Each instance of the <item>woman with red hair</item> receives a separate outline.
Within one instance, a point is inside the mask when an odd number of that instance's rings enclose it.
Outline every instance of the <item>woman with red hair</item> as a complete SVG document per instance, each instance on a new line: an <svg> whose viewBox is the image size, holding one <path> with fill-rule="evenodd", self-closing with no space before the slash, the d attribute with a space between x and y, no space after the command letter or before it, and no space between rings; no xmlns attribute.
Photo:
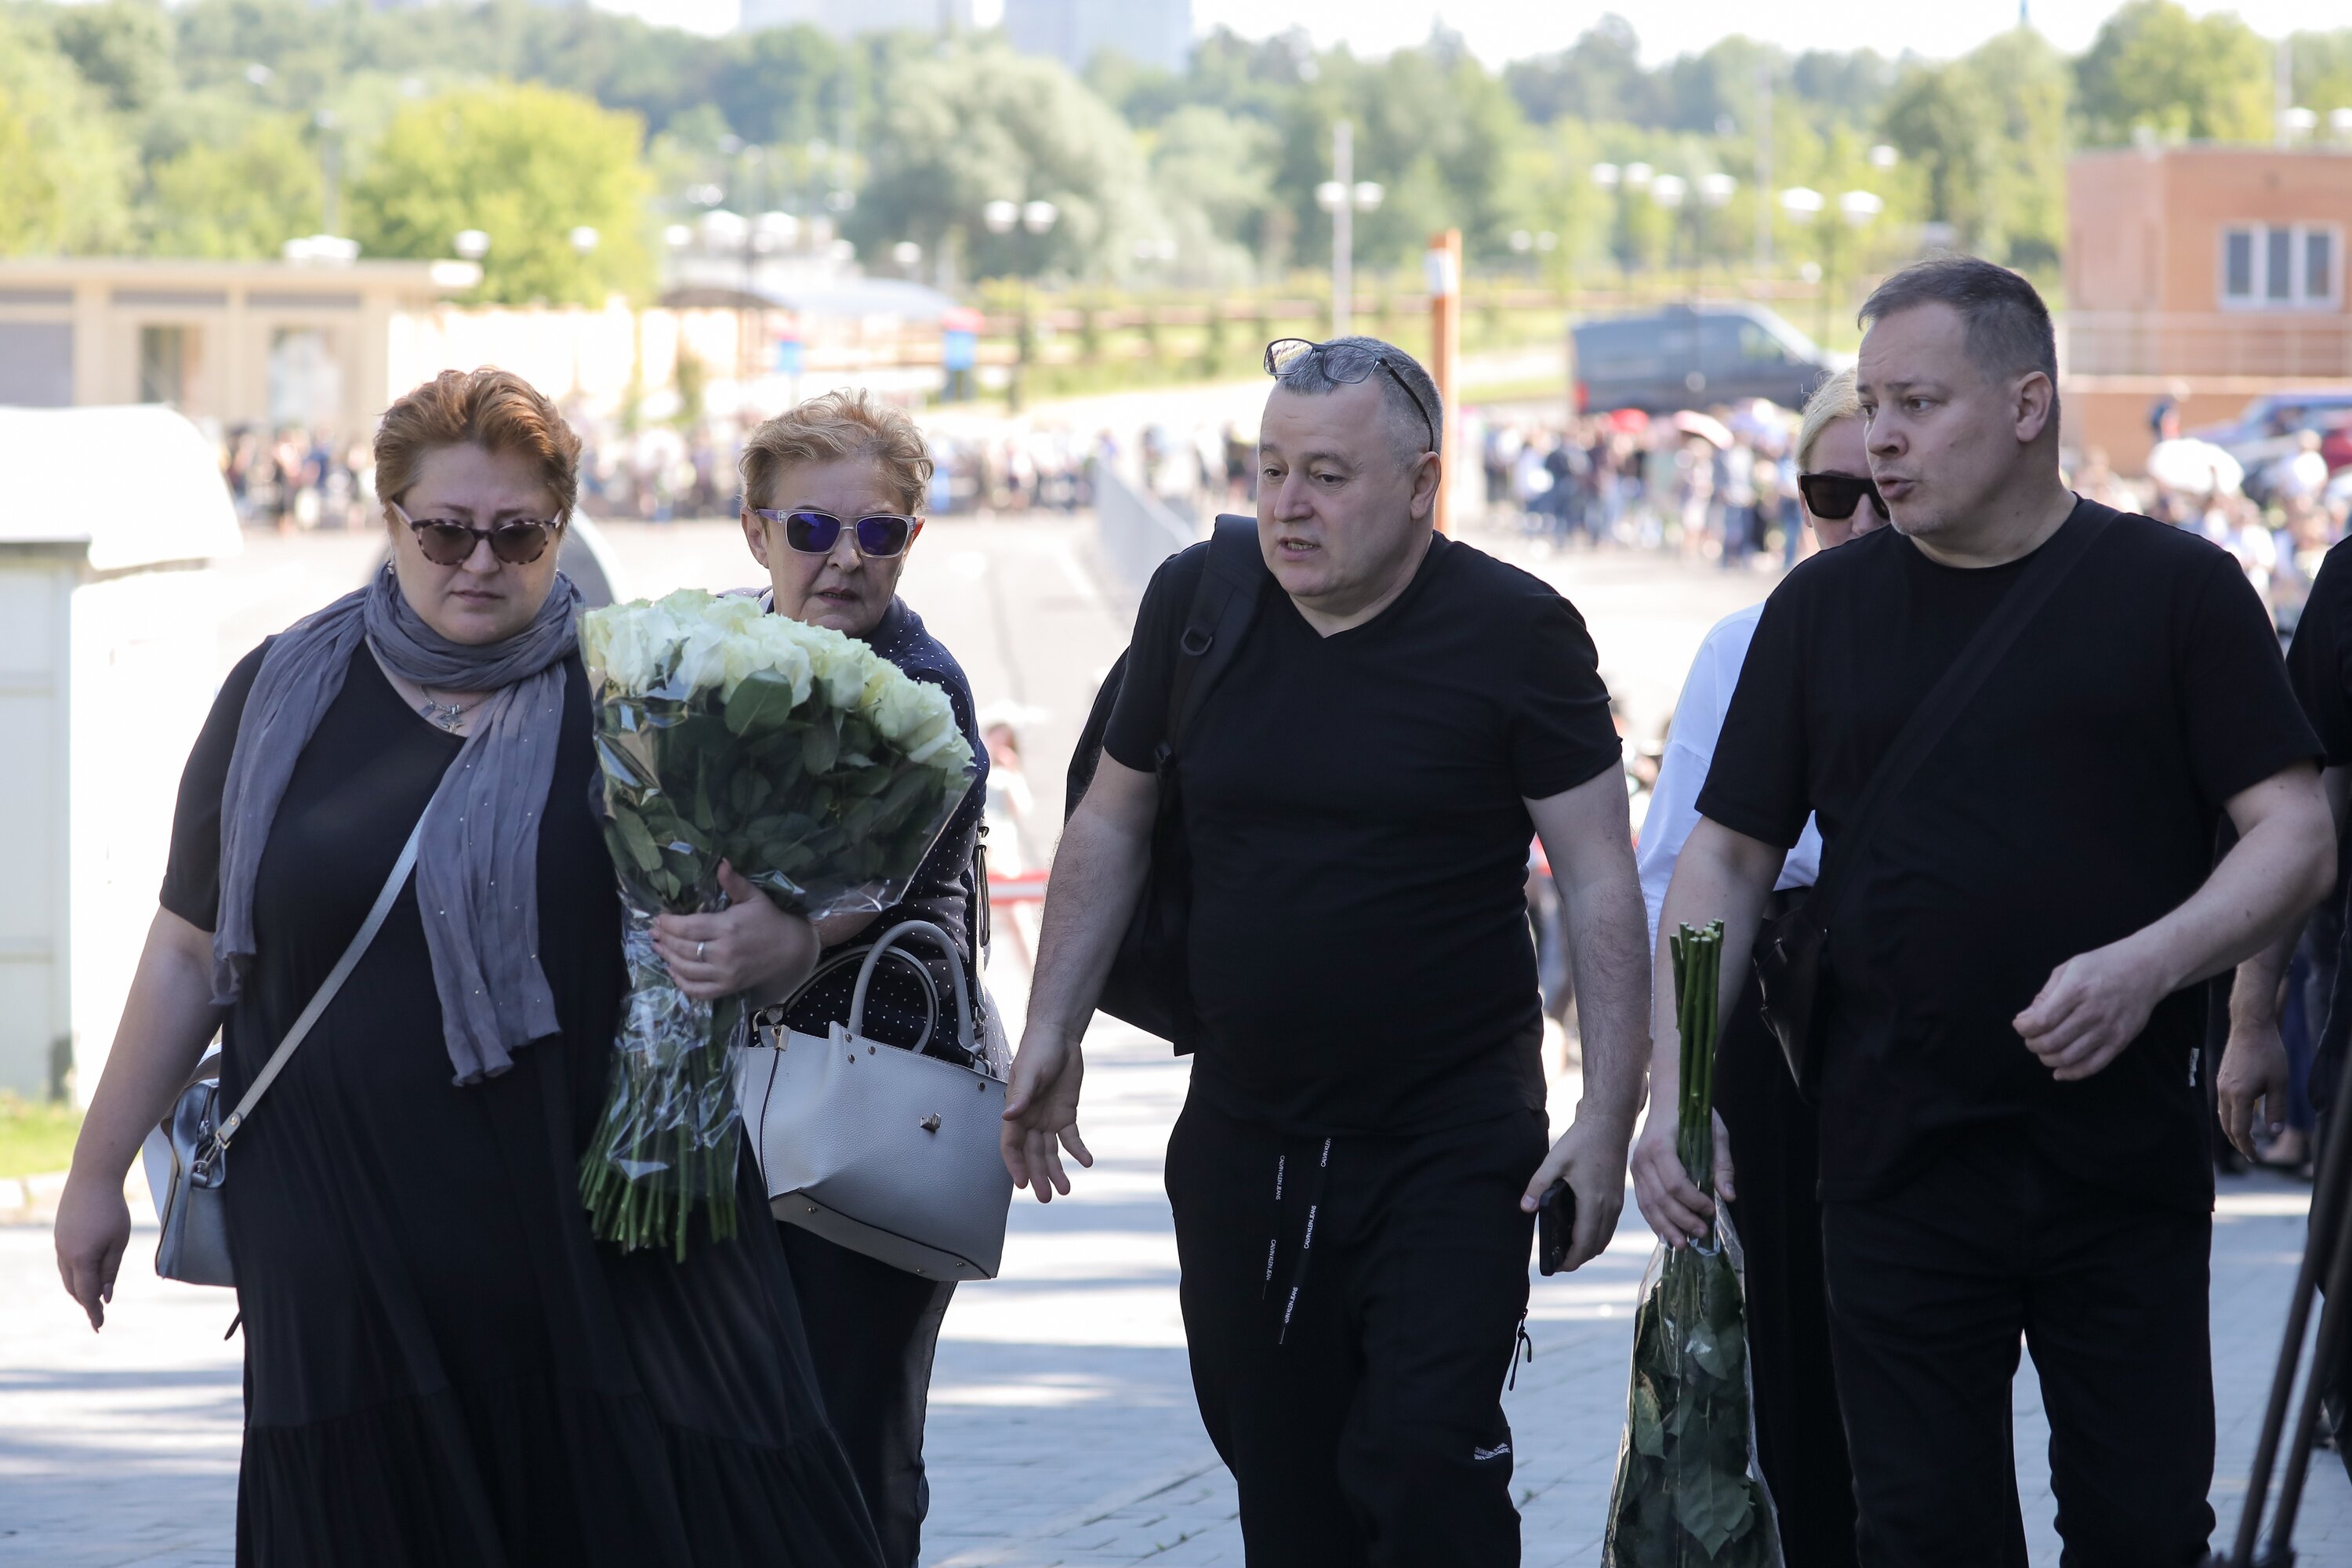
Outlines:
<svg viewBox="0 0 2352 1568"><path fill-rule="evenodd" d="M393 405L374 445L392 560L372 584L263 643L233 671L186 765L159 910L60 1205L56 1237L64 1283L99 1327L131 1232L121 1188L130 1161L220 1029L222 1103L240 1097L331 974L414 837L415 876L236 1140L224 1209L247 1344L247 1421L236 1530L239 1565L788 1564L877 1568L876 1535L818 1396L785 1258L770 1226L688 1254L623 1253L592 1241L575 1173L604 1096L625 981L615 879L593 814L590 698L573 636L578 596L556 565L577 488L578 441L546 398L512 374L447 372ZM800 921L787 965L813 963L817 938ZM766 1203L747 1161L740 1201L754 1214Z"/></svg>

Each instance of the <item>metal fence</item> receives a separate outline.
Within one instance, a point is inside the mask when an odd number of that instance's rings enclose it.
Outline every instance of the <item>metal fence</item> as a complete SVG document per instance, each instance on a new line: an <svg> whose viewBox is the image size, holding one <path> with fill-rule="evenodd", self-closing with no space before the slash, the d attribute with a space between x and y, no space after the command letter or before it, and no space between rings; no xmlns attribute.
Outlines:
<svg viewBox="0 0 2352 1568"><path fill-rule="evenodd" d="M1201 538L1200 529L1168 502L1118 471L1115 463L1098 463L1095 484L1099 546L1108 569L1131 594L1139 596L1154 571L1169 556L1192 545Z"/></svg>

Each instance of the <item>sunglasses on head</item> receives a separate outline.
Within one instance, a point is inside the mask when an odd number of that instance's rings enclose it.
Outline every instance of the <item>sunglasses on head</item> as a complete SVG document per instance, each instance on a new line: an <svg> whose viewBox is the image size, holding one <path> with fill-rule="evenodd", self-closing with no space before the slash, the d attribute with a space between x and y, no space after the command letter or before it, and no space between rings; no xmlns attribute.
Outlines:
<svg viewBox="0 0 2352 1568"><path fill-rule="evenodd" d="M785 510L751 509L751 514L782 530L788 548L799 553L827 555L835 548L845 527L851 529L857 553L869 558L893 558L904 552L920 528L918 519L894 514L877 514L858 518L852 524L830 513L808 509Z"/></svg>
<svg viewBox="0 0 2352 1568"><path fill-rule="evenodd" d="M1333 382L1349 385L1368 379L1376 369L1385 371L1406 395L1423 420L1431 451L1437 451L1438 444L1433 420L1426 405L1383 353L1359 344L1341 342L1320 343L1291 337L1268 343L1262 361L1266 373L1279 381L1309 358L1320 356L1322 372Z"/></svg>
<svg viewBox="0 0 2352 1568"><path fill-rule="evenodd" d="M515 521L483 529L457 520L434 517L412 519L397 502L390 504L393 510L412 531L425 559L436 565L457 566L470 559L479 542L487 542L498 560L513 565L527 564L539 560L562 525L558 521Z"/></svg>
<svg viewBox="0 0 2352 1568"><path fill-rule="evenodd" d="M1798 479L1798 488L1807 508L1817 518L1840 521L1853 516L1863 499L1867 497L1882 520L1892 521L1885 501L1874 479L1836 472L1802 473Z"/></svg>

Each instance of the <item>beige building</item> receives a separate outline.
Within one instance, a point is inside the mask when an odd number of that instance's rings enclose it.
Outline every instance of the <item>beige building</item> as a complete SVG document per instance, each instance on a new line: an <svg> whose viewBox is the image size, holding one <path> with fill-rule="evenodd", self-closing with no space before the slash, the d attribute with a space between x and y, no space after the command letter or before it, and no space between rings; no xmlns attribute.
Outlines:
<svg viewBox="0 0 2352 1568"><path fill-rule="evenodd" d="M478 284L480 269L470 262L361 260L343 264L75 258L0 260L0 405L40 407L165 404L209 428L295 426L350 437L370 431L405 366L394 364L395 321L433 313L445 297Z"/></svg>
<svg viewBox="0 0 2352 1568"><path fill-rule="evenodd" d="M2225 419L2258 394L2299 388L2352 385L2352 308L2347 307L2347 244L2352 234L2352 153L2336 149L2181 146L2100 152L2080 155L2069 164L2063 364L2070 446L2104 446L2119 468L2137 472L2150 444L2147 413L2158 395L2182 395L2184 426Z"/></svg>

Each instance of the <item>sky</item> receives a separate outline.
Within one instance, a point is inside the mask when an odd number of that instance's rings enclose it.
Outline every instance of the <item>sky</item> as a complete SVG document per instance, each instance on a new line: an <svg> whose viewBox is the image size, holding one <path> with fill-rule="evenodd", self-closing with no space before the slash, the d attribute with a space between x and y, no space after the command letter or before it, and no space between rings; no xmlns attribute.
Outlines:
<svg viewBox="0 0 2352 1568"><path fill-rule="evenodd" d="M1360 55L1379 55L1424 40L1435 17L1463 34L1470 47L1491 64L1564 48L1601 16L1612 10L1633 18L1648 63L1702 50L1727 34L1744 33L1795 49L1871 47L1892 56L1908 49L1931 58L1955 57L2016 23L2018 0L1937 0L1933 4L1888 4L1886 0L1674 0L1670 6L1628 0L1192 0L1196 31L1224 25L1247 37L1264 37L1303 26L1319 46L1344 42ZM2233 10L2264 36L2346 26L2352 16L2343 0L2188 0L2191 11ZM2029 0L2032 25L2067 53L2082 51L2119 0ZM737 20L739 0L595 0L601 6L705 32L725 31ZM1002 0L977 0L976 11L993 14Z"/></svg>

